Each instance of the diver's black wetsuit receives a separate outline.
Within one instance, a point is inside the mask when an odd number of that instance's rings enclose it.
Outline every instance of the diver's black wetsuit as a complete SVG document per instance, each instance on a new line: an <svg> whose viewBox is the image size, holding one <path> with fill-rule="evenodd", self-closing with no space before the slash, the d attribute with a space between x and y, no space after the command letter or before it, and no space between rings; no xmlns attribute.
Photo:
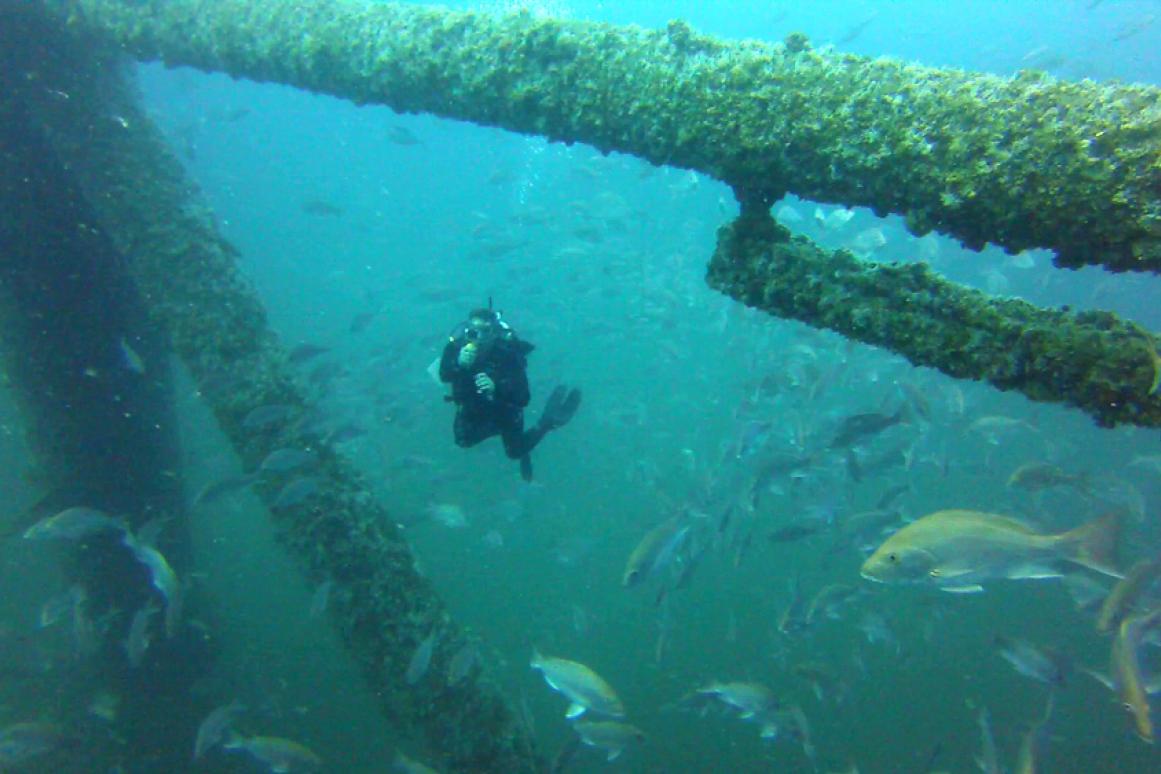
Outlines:
<svg viewBox="0 0 1161 774"><path fill-rule="evenodd" d="M449 341L443 351L440 363L440 380L451 385L452 391L450 398L457 406L454 427L455 442L462 447L470 447L497 434L501 435L507 456L513 459L524 459L550 428L541 423L528 430L524 430L524 410L531 397L526 372L526 356L535 346L514 336L495 342L482 356L466 368L458 366L458 355L465 342L457 340ZM475 382L476 374L486 373L496 385L492 397L479 394Z"/></svg>

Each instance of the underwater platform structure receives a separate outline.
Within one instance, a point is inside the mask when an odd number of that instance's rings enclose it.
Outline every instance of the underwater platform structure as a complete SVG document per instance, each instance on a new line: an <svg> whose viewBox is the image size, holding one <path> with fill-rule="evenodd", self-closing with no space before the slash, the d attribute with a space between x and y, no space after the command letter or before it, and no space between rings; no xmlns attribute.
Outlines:
<svg viewBox="0 0 1161 774"><path fill-rule="evenodd" d="M901 215L915 235L938 231L978 250L989 242L1009 250L1050 248L1058 266L1157 273L1161 265L1161 92L1151 86L1062 81L1034 71L1008 78L817 50L800 34L776 44L712 39L677 21L658 31L520 14L503 16L356 0L216 0L0 0L5 89L0 112L19 117L30 148L50 150L60 185L83 206L103 244L117 253L135 305L165 334L161 343L182 359L240 458L251 469L273 448L308 445L320 451L320 493L308 502L272 512L288 550L309 578L334 580L330 616L389 717L421 730L452 771L539 771L546 765L484 672L455 686L406 685L407 658L435 627L442 632L432 663L435 674L467 639L415 566L408 546L354 468L320 439L278 426L255 434L242 421L255 406L278 405L304 413L308 403L291 378L286 351L267 326L264 310L198 192L128 89L119 68L126 56L268 81L406 112L425 112L703 172L732 186L742 210L721 229L707 275L708 284L749 305L897 352L913 363L1081 409L1102 425L1161 426L1161 359L1157 335L1108 313L1045 309L1015 299L997 299L939 278L927 266L864 262L845 251L829 251L775 223L770 207L786 194ZM36 409L36 430L84 448L85 423L53 423L51 413ZM6 282L0 319L18 317L29 309ZM36 358L26 336L4 339L8 359ZM18 386L34 410L37 384L31 377ZM44 223L8 223L7 238ZM256 491L271 506L277 492L260 484Z"/></svg>

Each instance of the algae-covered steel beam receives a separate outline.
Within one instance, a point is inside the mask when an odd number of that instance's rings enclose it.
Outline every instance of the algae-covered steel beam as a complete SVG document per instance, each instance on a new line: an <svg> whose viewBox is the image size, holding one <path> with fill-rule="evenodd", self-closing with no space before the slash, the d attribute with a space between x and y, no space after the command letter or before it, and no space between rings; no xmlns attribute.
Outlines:
<svg viewBox="0 0 1161 774"><path fill-rule="evenodd" d="M449 658L467 642L466 633L451 621L428 581L419 574L405 539L350 464L294 421L308 409L292 378L286 353L269 330L260 300L236 267L234 250L217 232L208 208L157 130L132 99L116 65L101 66L86 51L31 16L18 20L0 13L0 25L21 24L21 38L40 43L20 79L24 99L52 149L85 196L94 216L122 256L153 321L166 331L247 470L275 448L314 448L319 459L312 472L314 490L299 504L273 508L279 491L275 482L255 486L271 509L283 541L313 582L333 581L329 612L389 718L426 735L429 747L441 756L440 767L457 771L521 772L542 769L528 736L506 707L499 692L479 669L453 686L447 680ZM416 647L433 631L438 638L427 672L404 679ZM245 426L245 416L258 406L277 406L286 421L259 428Z"/></svg>
<svg viewBox="0 0 1161 774"><path fill-rule="evenodd" d="M639 156L649 161L697 170L729 183L745 197L774 201L786 194L903 215L914 234L938 230L977 250L991 242L1011 251L1040 247L1054 249L1059 266L1102 264L1112 270L1161 271L1161 91L1151 86L1062 81L1034 71L1008 78L813 49L801 34L779 44L713 39L676 22L659 31L520 14L503 16L361 0L214 0L40 0L73 28L105 36L136 57L282 83L403 111L429 113Z"/></svg>
<svg viewBox="0 0 1161 774"><path fill-rule="evenodd" d="M781 317L797 319L838 332L847 338L892 349L917 365L930 366L954 377L984 380L1003 390L1018 390L1034 400L1063 402L1088 412L1102 427L1124 423L1161 427L1161 361L1158 337L1109 313L1043 309L1018 299L996 298L942 279L923 264L880 264L861 261L845 250L827 251L776 223L764 208L756 207L721 229L707 279L710 285L742 302Z"/></svg>

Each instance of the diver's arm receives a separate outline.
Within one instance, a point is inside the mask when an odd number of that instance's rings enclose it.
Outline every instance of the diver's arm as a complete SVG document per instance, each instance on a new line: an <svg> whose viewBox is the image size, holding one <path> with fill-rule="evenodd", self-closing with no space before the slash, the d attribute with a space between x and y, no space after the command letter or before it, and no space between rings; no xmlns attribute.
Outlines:
<svg viewBox="0 0 1161 774"><path fill-rule="evenodd" d="M440 379L444 382L454 382L461 374L457 361L460 346L456 341L452 340L446 344L441 357L439 372Z"/></svg>
<svg viewBox="0 0 1161 774"><path fill-rule="evenodd" d="M461 345L455 341L451 341L445 346L440 363L440 380L451 385L451 397L457 404L472 400L476 392L474 382L475 370L461 368L458 362Z"/></svg>
<svg viewBox="0 0 1161 774"><path fill-rule="evenodd" d="M530 401L530 391L526 373L522 363L523 358L514 358L503 363L503 367L489 373L495 384L495 401L517 408L524 408Z"/></svg>

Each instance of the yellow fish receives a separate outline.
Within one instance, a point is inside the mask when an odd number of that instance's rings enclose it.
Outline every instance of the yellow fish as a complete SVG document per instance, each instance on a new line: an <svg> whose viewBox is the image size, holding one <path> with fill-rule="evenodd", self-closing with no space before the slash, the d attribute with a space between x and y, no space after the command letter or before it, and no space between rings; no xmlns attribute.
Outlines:
<svg viewBox="0 0 1161 774"><path fill-rule="evenodd" d="M674 516L651 529L641 540L628 558L622 578L622 586L633 587L650 577L662 572L673 564L692 527L684 516Z"/></svg>
<svg viewBox="0 0 1161 774"><path fill-rule="evenodd" d="M1135 730L1142 739L1150 744L1154 741L1154 725L1151 717L1148 691L1143 679L1139 657L1141 641L1147 631L1161 623L1161 608L1146 615L1129 618L1121 622L1111 650L1111 667L1112 679L1124 707L1133 715Z"/></svg>
<svg viewBox="0 0 1161 774"><path fill-rule="evenodd" d="M1119 578L1112 561L1119 529L1119 517L1111 514L1067 532L1055 535L1038 533L1018 520L996 514L964 510L944 510L925 516L899 530L886 540L862 565L861 576L873 581L892 584L911 583L928 584L949 592L977 592L983 590L982 582L997 579L1036 579L1062 577L1064 564L1075 563Z"/></svg>

